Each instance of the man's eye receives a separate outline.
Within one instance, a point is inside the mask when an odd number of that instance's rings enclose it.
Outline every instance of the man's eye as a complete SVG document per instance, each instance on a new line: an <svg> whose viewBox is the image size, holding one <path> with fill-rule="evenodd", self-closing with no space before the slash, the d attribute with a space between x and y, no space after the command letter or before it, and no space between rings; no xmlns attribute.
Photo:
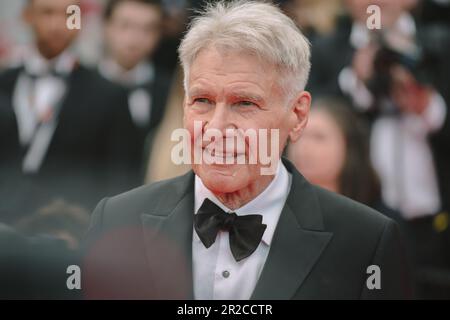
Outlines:
<svg viewBox="0 0 450 320"><path fill-rule="evenodd" d="M208 104L212 103L210 102L212 101L206 98L195 98L193 101L193 103Z"/></svg>
<svg viewBox="0 0 450 320"><path fill-rule="evenodd" d="M237 105L247 107L256 106L256 104L250 101L240 101L236 103Z"/></svg>

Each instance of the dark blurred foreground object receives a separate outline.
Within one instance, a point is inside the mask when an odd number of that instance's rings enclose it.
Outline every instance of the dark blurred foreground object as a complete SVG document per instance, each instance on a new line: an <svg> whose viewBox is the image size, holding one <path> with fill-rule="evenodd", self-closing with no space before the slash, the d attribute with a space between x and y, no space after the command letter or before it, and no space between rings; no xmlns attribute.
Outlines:
<svg viewBox="0 0 450 320"><path fill-rule="evenodd" d="M106 231L101 235L96 235L85 249L81 266L82 274L82 287L83 299L144 299L148 300L175 299L186 299L189 295L189 285L191 280L190 265L186 262L185 255L173 240L163 235L158 234L157 230L137 224L129 224Z"/></svg>
<svg viewBox="0 0 450 320"><path fill-rule="evenodd" d="M54 237L65 241L68 247L73 250L78 249L89 223L90 214L87 210L79 206L70 204L60 199L58 199L50 203L46 206L40 209L35 214L23 218L16 223L17 230L18 230L28 236L46 235Z"/></svg>
<svg viewBox="0 0 450 320"><path fill-rule="evenodd" d="M68 249L63 241L55 238L47 237L25 237L12 228L4 224L0 224L0 299L78 299L80 295L79 290L69 290L66 285L67 279L70 275L66 273L68 266L78 264L78 253Z"/></svg>

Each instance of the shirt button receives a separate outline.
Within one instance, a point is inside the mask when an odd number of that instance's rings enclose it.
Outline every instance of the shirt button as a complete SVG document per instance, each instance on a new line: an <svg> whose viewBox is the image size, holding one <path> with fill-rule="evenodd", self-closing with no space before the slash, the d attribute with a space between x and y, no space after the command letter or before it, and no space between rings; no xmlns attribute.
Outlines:
<svg viewBox="0 0 450 320"><path fill-rule="evenodd" d="M222 272L222 276L225 278L228 278L230 276L230 272L226 270Z"/></svg>

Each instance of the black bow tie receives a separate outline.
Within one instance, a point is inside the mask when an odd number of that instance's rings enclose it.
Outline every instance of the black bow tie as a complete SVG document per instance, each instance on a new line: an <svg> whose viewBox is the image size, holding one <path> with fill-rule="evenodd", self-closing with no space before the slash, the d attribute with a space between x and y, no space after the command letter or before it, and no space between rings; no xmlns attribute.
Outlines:
<svg viewBox="0 0 450 320"><path fill-rule="evenodd" d="M267 225L262 224L262 215L255 214L239 216L233 212L227 213L210 200L206 198L197 212L194 216L194 227L202 243L208 248L214 243L219 230L228 231L231 251L236 261L239 261L251 255L257 249Z"/></svg>

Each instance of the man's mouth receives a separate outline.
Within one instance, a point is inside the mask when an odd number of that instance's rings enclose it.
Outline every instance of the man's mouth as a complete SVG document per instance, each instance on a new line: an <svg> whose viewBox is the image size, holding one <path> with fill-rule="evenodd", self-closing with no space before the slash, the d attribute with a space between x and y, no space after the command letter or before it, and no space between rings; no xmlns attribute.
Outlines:
<svg viewBox="0 0 450 320"><path fill-rule="evenodd" d="M237 162L237 159L245 159L245 153L238 152L235 150L229 152L215 149L214 146L212 146L208 145L207 147L203 148L203 150L204 154L208 154L214 161L216 163L233 164Z"/></svg>

